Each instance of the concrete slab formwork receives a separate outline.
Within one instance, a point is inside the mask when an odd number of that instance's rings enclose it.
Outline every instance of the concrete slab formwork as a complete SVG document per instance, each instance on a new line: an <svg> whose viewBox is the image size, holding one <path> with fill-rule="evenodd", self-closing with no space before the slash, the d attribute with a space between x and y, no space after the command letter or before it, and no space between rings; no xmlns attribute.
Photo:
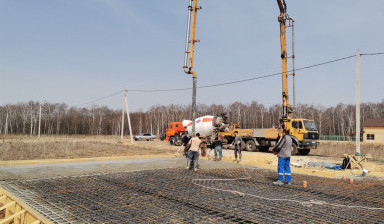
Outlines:
<svg viewBox="0 0 384 224"><path fill-rule="evenodd" d="M152 170L121 172L64 177L2 182L1 185L25 201L32 207L56 223L239 223L382 223L384 219L384 186L382 182L374 181L356 181L352 184L348 181L323 178L301 175L293 175L294 184L290 186L275 186L271 184L276 178L275 172L254 169L242 168L200 170L195 172L178 168L168 168ZM303 188L302 183L305 179L309 187Z"/></svg>

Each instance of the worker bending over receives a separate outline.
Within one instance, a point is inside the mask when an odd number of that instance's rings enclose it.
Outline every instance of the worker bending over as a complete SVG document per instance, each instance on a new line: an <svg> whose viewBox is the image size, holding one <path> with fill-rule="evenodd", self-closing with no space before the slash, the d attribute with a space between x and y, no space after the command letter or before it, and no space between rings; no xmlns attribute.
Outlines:
<svg viewBox="0 0 384 224"><path fill-rule="evenodd" d="M201 141L199 138L200 134L198 132L195 137L191 138L189 142L188 143L190 146L188 153L187 164L186 170L190 169L191 162L193 162L194 170L195 171L197 171L197 167L199 156L200 145Z"/></svg>
<svg viewBox="0 0 384 224"><path fill-rule="evenodd" d="M213 141L212 148L214 149L215 161L221 161L222 157L222 142L223 144L222 136L218 137L216 137L214 143ZM219 158L218 156L219 154Z"/></svg>

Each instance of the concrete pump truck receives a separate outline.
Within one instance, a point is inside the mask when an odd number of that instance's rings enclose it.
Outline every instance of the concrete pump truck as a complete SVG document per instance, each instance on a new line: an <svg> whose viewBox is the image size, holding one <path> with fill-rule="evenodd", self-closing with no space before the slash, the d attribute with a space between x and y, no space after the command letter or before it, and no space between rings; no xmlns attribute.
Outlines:
<svg viewBox="0 0 384 224"><path fill-rule="evenodd" d="M288 15L285 0L277 0L280 11L278 18L280 26L281 59L282 63L282 90L283 112L280 121L280 128L258 129L245 129L235 128L228 131L228 122L224 122L225 125L221 125L211 130L216 130L206 134L212 136L224 136L224 143L231 143L234 139L234 132L237 131L244 141L243 148L249 151L267 151L276 144L279 138L279 134L284 130L288 130L293 141L292 152L293 155L299 153L303 155L307 155L311 149L316 148L318 144L319 135L314 121L309 119L297 118L293 119L290 115L293 111L293 107L289 105L288 88L288 80L287 59L291 57L293 67L292 71L293 81L293 95L295 95L294 79L295 75L294 70L294 20ZM189 0L188 12L187 43L186 41L184 71L188 74L192 74L193 78L193 98L192 103L193 113L193 117L192 121L188 122L191 130L189 130L190 134L195 135L195 126L203 125L204 122L198 122L202 119L196 117L196 74L193 70L194 47L195 43L200 41L195 39L196 20L197 12L202 7L197 7L197 0ZM287 56L286 31L287 26L292 28L292 56Z"/></svg>
<svg viewBox="0 0 384 224"><path fill-rule="evenodd" d="M233 129L227 132L220 132L219 135L224 135L225 141L229 143L233 141L234 137L234 132L237 131L242 136L244 143L243 148L248 151L267 151L276 144L279 138L279 134L284 130L288 130L293 141L292 152L293 155L297 154L308 155L311 149L317 148L319 136L314 120L299 118L292 119L290 115L293 111L293 107L289 104L288 89L288 80L287 59L291 57L293 67L291 76L295 77L294 68L294 21L288 14L285 0L277 0L280 11L278 18L280 26L281 59L282 65L282 107L283 111L279 129L274 128L264 129ZM286 29L288 27L292 28L292 56L287 56ZM293 88L293 92L295 92L294 87Z"/></svg>

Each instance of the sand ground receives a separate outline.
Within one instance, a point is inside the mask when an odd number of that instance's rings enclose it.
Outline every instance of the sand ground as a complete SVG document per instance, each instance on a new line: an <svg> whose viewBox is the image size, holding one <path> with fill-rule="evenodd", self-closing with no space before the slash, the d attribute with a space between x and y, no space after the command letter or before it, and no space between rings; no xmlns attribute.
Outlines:
<svg viewBox="0 0 384 224"><path fill-rule="evenodd" d="M17 160L0 161L0 180L22 178L35 178L58 175L63 176L100 172L108 172L125 170L165 168L166 167L180 167L185 166L185 159L183 156L183 147L179 146L170 146L167 142L155 141L130 142L129 139L125 139L124 144L120 143L114 138L108 139L100 138L92 141L99 141L103 143L117 144L127 148L127 153L122 152L112 153L109 157L107 152L103 152L100 156L92 157L55 159ZM208 157L201 157L202 163L202 168L212 166L217 167L230 167L243 165L249 167L260 168L275 171L277 168L277 157L271 153L251 152L244 151L242 161L238 163L233 162L234 158L234 151L226 148L223 152L223 158L221 162L214 161L214 150L208 151ZM339 171L330 169L323 167L311 167L307 166L297 167L291 166L293 175L295 173L331 178L341 178L345 176L348 178L362 178L362 170L343 170ZM291 162L302 164L307 164L308 162L331 163L337 164L342 162L343 158L339 157L330 157L307 155L309 156L292 156ZM363 162L365 168L370 172L363 178L384 178L384 163L375 161ZM86 139L79 138L70 139L71 142L86 142ZM57 142L67 142L67 138L64 137L53 140ZM35 138L28 141L35 142Z"/></svg>

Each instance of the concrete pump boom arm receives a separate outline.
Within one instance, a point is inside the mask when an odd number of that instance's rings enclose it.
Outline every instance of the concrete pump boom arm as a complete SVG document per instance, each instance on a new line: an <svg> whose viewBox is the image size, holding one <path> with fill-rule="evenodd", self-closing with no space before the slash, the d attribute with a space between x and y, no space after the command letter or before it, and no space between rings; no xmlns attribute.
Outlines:
<svg viewBox="0 0 384 224"><path fill-rule="evenodd" d="M281 14L285 14L286 12L286 5L285 0L283 0L283 2L280 1L282 0L277 0L277 1L280 11Z"/></svg>
<svg viewBox="0 0 384 224"><path fill-rule="evenodd" d="M290 108L288 98L288 83L287 62L287 57L286 36L286 22L287 18L286 9L286 5L285 0L281 1L282 0L277 0L278 5L280 10L280 13L278 17L278 20L280 24L280 35L281 49L282 71L282 93L283 107L282 126L285 130L286 126L285 123L290 119L289 115L290 111Z"/></svg>

